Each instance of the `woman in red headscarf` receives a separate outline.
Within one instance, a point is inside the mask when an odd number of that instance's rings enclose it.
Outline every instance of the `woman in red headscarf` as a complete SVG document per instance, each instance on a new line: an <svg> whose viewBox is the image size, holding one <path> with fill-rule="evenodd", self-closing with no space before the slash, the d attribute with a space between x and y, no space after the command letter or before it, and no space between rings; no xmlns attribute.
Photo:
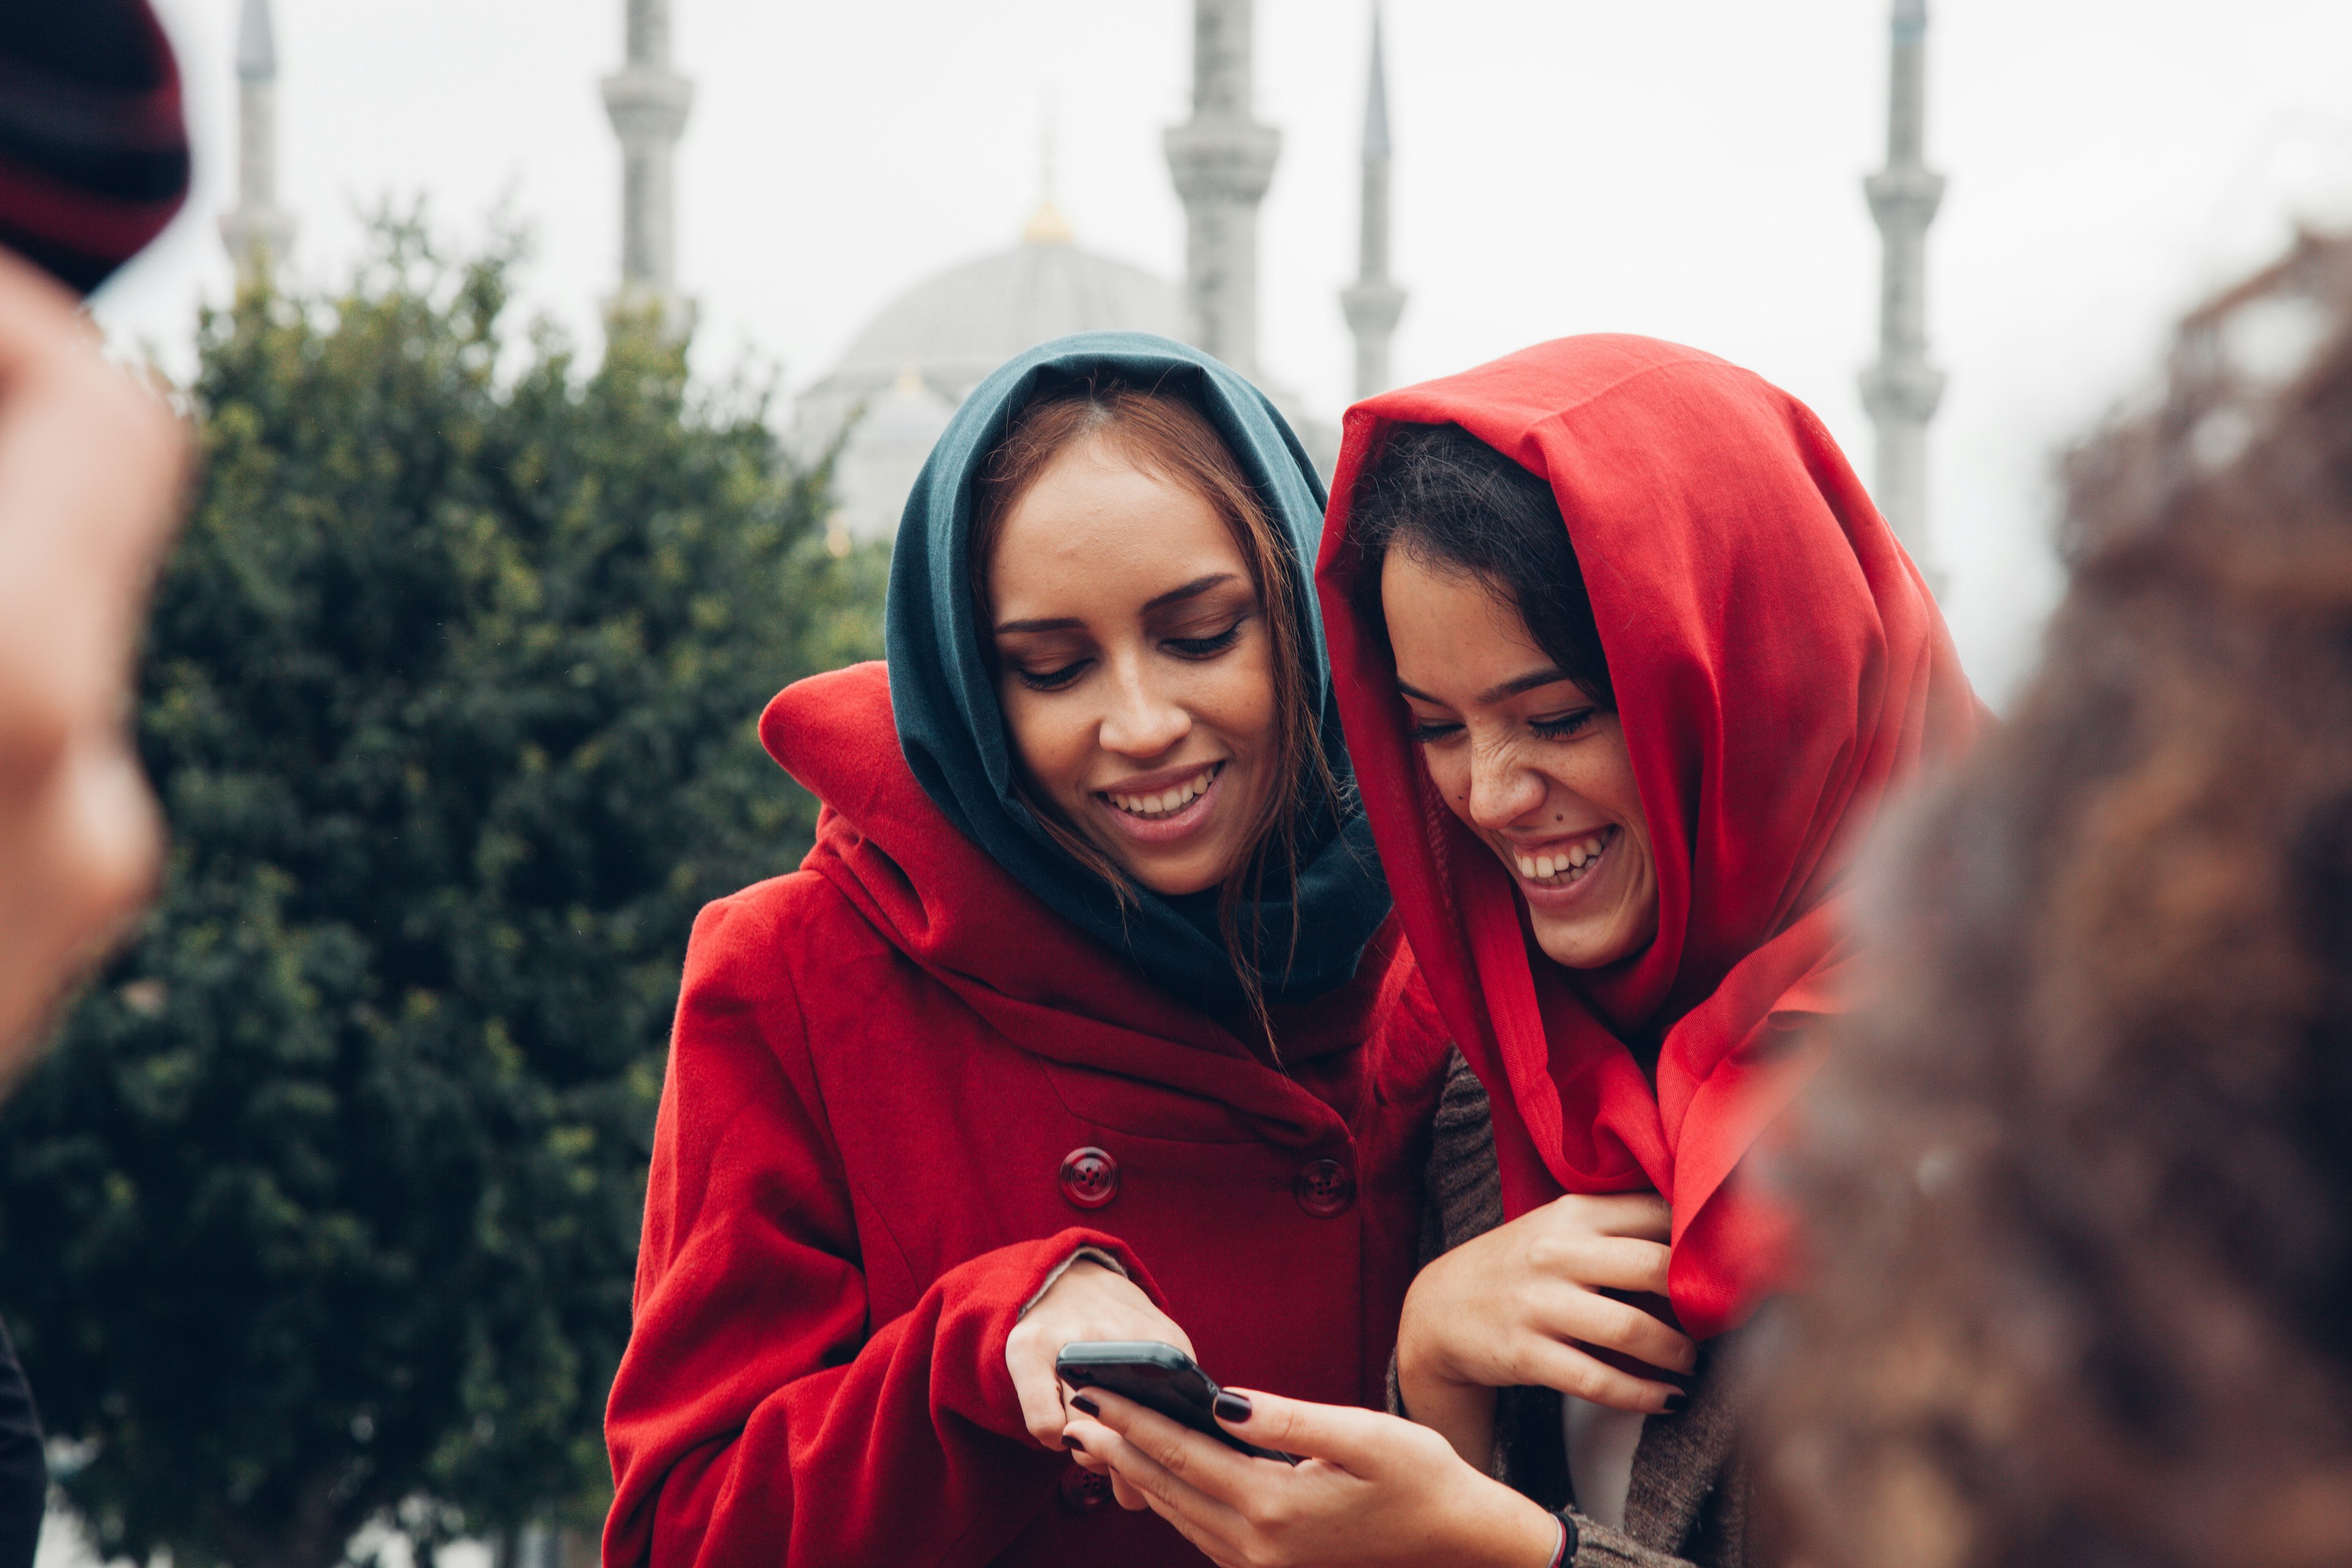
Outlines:
<svg viewBox="0 0 2352 1568"><path fill-rule="evenodd" d="M1409 1300L1397 1363L1401 1406L1425 1426L1260 1395L1227 1397L1225 1424L1252 1442L1311 1458L1296 1468L1246 1458L1107 1396L1070 1431L1132 1506L1154 1506L1222 1563L1741 1562L1746 1537L1737 1402L1719 1348L1783 1281L1789 1237L1778 1210L1740 1179L1740 1160L1816 1063L1807 1025L1840 1008L1849 948L1842 894L1848 867L1893 785L1966 748L1982 721L1928 591L1816 416L1787 394L1713 356L1639 337L1595 336L1548 343L1454 378L1390 393L1351 410L1318 573L1345 721L1377 842L1418 961L1468 1064L1449 1091L1433 1176L1445 1230Z"/></svg>

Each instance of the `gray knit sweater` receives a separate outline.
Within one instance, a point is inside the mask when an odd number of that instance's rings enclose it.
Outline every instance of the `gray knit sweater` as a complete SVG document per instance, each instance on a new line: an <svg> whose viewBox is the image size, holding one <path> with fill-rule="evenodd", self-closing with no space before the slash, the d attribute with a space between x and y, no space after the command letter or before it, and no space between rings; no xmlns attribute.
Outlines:
<svg viewBox="0 0 2352 1568"><path fill-rule="evenodd" d="M1577 1515L1580 1539L1575 1563L1587 1568L1742 1568L1747 1548L1748 1486L1737 1455L1738 1379L1730 1364L1735 1334L1706 1342L1689 1390L1692 1403L1678 1415L1648 1417L1635 1452L1622 1531ZM1502 1223L1499 1179L1486 1092L1458 1052L1453 1060L1435 1123L1421 1252L1423 1263ZM1497 1477L1549 1509L1572 1504L1573 1488L1567 1468L1559 1394L1547 1388L1502 1390L1497 1414ZM1398 1407L1391 1374L1391 1406Z"/></svg>

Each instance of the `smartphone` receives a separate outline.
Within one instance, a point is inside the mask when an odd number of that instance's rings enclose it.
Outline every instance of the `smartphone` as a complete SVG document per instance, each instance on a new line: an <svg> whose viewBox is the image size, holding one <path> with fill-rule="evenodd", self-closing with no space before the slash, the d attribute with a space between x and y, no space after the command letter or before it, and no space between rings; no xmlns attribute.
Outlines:
<svg viewBox="0 0 2352 1568"><path fill-rule="evenodd" d="M1161 1342L1078 1342L1065 1345L1056 1361L1057 1376L1075 1390L1100 1386L1251 1456L1297 1465L1297 1457L1248 1443L1226 1431L1213 1417L1213 1403L1220 1390L1182 1350Z"/></svg>

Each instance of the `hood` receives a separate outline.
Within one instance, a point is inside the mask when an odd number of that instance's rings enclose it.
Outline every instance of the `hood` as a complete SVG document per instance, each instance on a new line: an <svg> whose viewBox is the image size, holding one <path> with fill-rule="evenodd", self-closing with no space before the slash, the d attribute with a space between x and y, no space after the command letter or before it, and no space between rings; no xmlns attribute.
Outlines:
<svg viewBox="0 0 2352 1568"><path fill-rule="evenodd" d="M1103 374L1187 396L1223 437L1294 546L1322 752L1344 787L1349 776L1320 627L1307 583L1321 526L1323 489L1295 435L1262 394L1217 361L1171 341L1139 333L1088 333L1058 340L1014 359L988 378L963 404L932 451L908 499L895 550L886 614L886 648L900 746L916 780L942 814L1034 898L1098 941L1124 953L1158 985L1220 1009L1242 1005L1245 991L1219 931L1216 891L1173 899L1134 888L1128 899L1059 847L1016 794L1014 760L976 616L968 569L975 478L1015 416L1042 392ZM1241 909L1241 930L1255 934L1255 963L1269 1002L1302 1004L1346 984L1389 909L1366 823L1352 809L1344 822L1319 817L1305 837L1297 897L1266 897Z"/></svg>
<svg viewBox="0 0 2352 1568"><path fill-rule="evenodd" d="M1777 1211L1727 1178L1816 1060L1799 1026L1840 1005L1844 956L1841 892L1852 859L1892 786L1968 747L1983 719L1929 592L1818 419L1793 397L1714 356L1648 339L1608 334L1552 342L1448 379L1391 392L1350 410L1318 576L1344 714L1369 814L1417 959L1449 1026L1493 1092L1507 1213L1520 1214L1559 1193L1656 1188L1675 1210L1674 1305L1685 1328L1704 1337L1741 1321L1785 1268L1786 1226ZM1412 746L1383 626L1359 623L1349 606L1349 498L1390 429L1399 424L1455 424L1549 483L1559 502L1591 595L1658 864L1659 933L1644 951L1606 971L1569 972L1531 947L1509 874L1439 800ZM1624 1039L1660 1039L1654 1089Z"/></svg>
<svg viewBox="0 0 2352 1568"><path fill-rule="evenodd" d="M900 753L887 671L871 662L803 680L779 693L761 718L761 736L772 757L823 803L815 844L803 868L822 874L878 934L1012 1042L1036 1056L1177 1088L1230 1107L1272 1141L1304 1148L1344 1125L1341 1115L1309 1089L1325 1058L1344 1078L1343 1053L1365 1042L1410 982L1412 969L1393 924L1374 936L1357 980L1310 1006L1274 1006L1276 1032L1290 1077L1267 1066L1207 1013L1172 999L1118 953L1057 916L950 824L914 779Z"/></svg>

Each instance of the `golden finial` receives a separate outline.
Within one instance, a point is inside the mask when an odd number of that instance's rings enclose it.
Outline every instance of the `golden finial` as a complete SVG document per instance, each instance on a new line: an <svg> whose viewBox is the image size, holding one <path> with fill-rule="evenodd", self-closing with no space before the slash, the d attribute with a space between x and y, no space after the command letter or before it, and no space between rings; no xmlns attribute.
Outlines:
<svg viewBox="0 0 2352 1568"><path fill-rule="evenodd" d="M1045 108L1041 153L1041 197L1037 206L1023 230L1024 244L1042 246L1073 245L1075 231L1055 203L1056 141L1054 106L1049 93Z"/></svg>

